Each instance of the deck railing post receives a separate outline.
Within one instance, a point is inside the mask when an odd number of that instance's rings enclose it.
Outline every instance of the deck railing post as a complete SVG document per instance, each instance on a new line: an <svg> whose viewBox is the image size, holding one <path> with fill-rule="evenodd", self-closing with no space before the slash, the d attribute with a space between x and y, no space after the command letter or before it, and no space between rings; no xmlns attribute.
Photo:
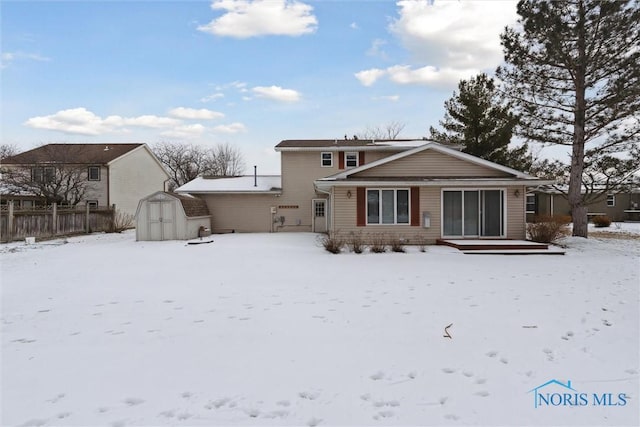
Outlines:
<svg viewBox="0 0 640 427"><path fill-rule="evenodd" d="M88 235L90 232L90 206L87 202L86 206L85 225L85 231Z"/></svg>
<svg viewBox="0 0 640 427"><path fill-rule="evenodd" d="M13 240L13 236L14 232L13 230L14 226L14 201L10 200L8 204L8 213L7 234L7 241L10 242Z"/></svg>
<svg viewBox="0 0 640 427"><path fill-rule="evenodd" d="M58 227L57 208L57 204L55 201L52 205L52 233L54 236L57 235L58 231Z"/></svg>

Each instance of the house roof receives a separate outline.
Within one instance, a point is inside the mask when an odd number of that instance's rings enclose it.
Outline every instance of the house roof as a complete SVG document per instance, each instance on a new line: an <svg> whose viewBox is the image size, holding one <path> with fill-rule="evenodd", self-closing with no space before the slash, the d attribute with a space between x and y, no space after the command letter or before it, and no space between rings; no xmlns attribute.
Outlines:
<svg viewBox="0 0 640 427"><path fill-rule="evenodd" d="M27 164L50 163L85 164L106 164L144 145L143 143L115 144L102 144L92 143L70 144L59 144L47 144L42 146L7 158L2 161L3 164Z"/></svg>
<svg viewBox="0 0 640 427"><path fill-rule="evenodd" d="M494 163L440 144L435 142L429 141L415 148L401 152L355 168L346 170L342 172L317 180L318 181L334 181L347 179L351 175L409 156L416 154L425 150L432 150L475 164L496 170L511 175L515 178L523 180L530 180L534 182L539 182L538 178L505 166Z"/></svg>
<svg viewBox="0 0 640 427"><path fill-rule="evenodd" d="M269 175L245 175L247 176L229 177L200 177L193 180L176 189L175 192L180 193L190 193L194 194L213 193L280 193L282 185L281 182L281 176Z"/></svg>
<svg viewBox="0 0 640 427"><path fill-rule="evenodd" d="M210 214L208 207L205 201L202 199L192 196L174 193L167 193L172 196L178 198L181 203L185 213L186 217L192 217L209 216Z"/></svg>
<svg viewBox="0 0 640 427"><path fill-rule="evenodd" d="M422 139L384 140L368 140L346 139L321 139L317 140L284 140L275 146L275 151L335 151L349 149L357 149L357 151L392 150L406 150L427 144L429 141Z"/></svg>

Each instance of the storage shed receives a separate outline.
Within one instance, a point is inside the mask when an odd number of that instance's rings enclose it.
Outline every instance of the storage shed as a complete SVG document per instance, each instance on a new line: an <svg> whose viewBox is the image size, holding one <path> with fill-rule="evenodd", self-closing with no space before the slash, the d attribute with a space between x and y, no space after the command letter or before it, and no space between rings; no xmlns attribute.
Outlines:
<svg viewBox="0 0 640 427"><path fill-rule="evenodd" d="M195 197L159 191L140 200L136 214L136 241L184 240L193 239L210 233L211 221L211 216L204 200Z"/></svg>

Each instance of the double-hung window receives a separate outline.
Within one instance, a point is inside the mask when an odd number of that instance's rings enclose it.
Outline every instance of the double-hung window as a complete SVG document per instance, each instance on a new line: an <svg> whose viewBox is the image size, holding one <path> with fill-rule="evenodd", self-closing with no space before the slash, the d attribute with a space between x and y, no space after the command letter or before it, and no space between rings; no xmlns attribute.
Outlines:
<svg viewBox="0 0 640 427"><path fill-rule="evenodd" d="M613 194L608 194L607 197L606 202L608 207L615 207L615 195Z"/></svg>
<svg viewBox="0 0 640 427"><path fill-rule="evenodd" d="M33 167L31 171L31 176L32 182L41 183L49 183L55 181L55 167Z"/></svg>
<svg viewBox="0 0 640 427"><path fill-rule="evenodd" d="M88 180L91 181L99 181L100 179L100 167L98 166L89 166L88 169Z"/></svg>
<svg viewBox="0 0 640 427"><path fill-rule="evenodd" d="M535 213L536 207L536 198L535 194L527 194L526 197L526 213Z"/></svg>
<svg viewBox="0 0 640 427"><path fill-rule="evenodd" d="M321 155L321 166L324 167L332 167L333 165L333 153L331 152L322 152Z"/></svg>
<svg viewBox="0 0 640 427"><path fill-rule="evenodd" d="M349 152L345 153L345 164L347 168L359 167L358 166L358 153L356 152Z"/></svg>
<svg viewBox="0 0 640 427"><path fill-rule="evenodd" d="M367 224L409 224L409 189L367 189Z"/></svg>

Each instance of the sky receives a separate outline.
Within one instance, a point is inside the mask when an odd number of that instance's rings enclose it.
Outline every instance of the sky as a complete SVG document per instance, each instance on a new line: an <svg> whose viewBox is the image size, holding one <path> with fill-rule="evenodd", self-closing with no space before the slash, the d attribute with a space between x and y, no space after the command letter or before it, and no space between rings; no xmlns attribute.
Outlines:
<svg viewBox="0 0 640 427"><path fill-rule="evenodd" d="M444 117L444 101L451 97L459 81L481 72L492 74L503 58L498 34L517 21L515 1L359 1L225 0L203 1L3 1L0 6L1 32L1 82L0 107L2 143L16 145L21 151L51 142L144 142L152 146L160 141L208 146L229 142L243 153L249 173L256 164L260 174L280 173L279 156L273 148L280 140L342 138L393 122L405 124L400 137L421 138Z"/></svg>

